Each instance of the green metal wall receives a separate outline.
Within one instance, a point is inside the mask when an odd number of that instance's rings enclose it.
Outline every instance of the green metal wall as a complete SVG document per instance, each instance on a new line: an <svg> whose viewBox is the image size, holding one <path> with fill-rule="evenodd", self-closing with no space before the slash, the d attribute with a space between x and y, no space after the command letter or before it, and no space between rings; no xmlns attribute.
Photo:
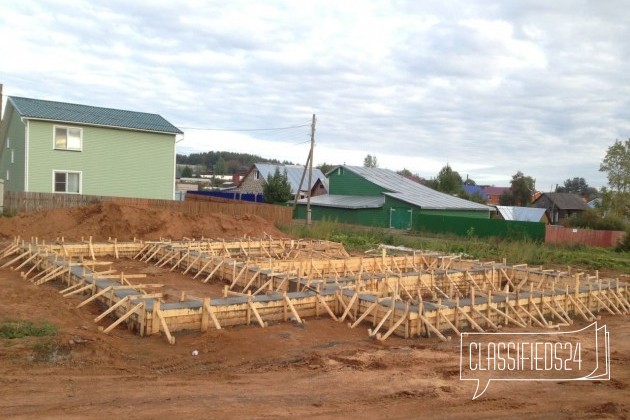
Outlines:
<svg viewBox="0 0 630 420"><path fill-rule="evenodd" d="M311 216L312 220L330 220L342 223L362 225L367 226L388 227L383 224L382 208L374 209L346 209L315 206L311 206ZM306 205L298 205L294 213L294 218L299 219L306 219Z"/></svg>
<svg viewBox="0 0 630 420"><path fill-rule="evenodd" d="M425 231L435 233L450 233L462 236L492 237L492 236L517 239L528 238L537 241L544 241L545 237L545 223L510 221L495 219L478 219L463 217L444 216L423 214L419 214L414 219L413 226L413 230L418 231Z"/></svg>
<svg viewBox="0 0 630 420"><path fill-rule="evenodd" d="M442 216L472 218L489 219L490 215L489 211L460 210L448 209L432 210L434 209L423 209L402 201L386 196L385 206L389 209L390 207L405 208L411 208L413 211L414 219L416 215L422 214Z"/></svg>
<svg viewBox="0 0 630 420"><path fill-rule="evenodd" d="M82 151L54 150L53 145L53 122L29 121L29 168L28 191L35 192L52 192L53 170L82 171L82 194L127 197L162 199L173 199L174 181L174 135L122 130L102 127L83 126L83 140Z"/></svg>
<svg viewBox="0 0 630 420"><path fill-rule="evenodd" d="M6 136L3 140L0 160L0 178L5 179L5 189L8 191L24 191L25 149L25 125L21 122L19 114L15 112L11 103L7 101L7 107L5 111L5 117L8 121L3 121L3 125L6 125ZM11 151L13 151L13 163L11 163ZM9 170L9 180L6 180L7 174ZM10 141L8 145L6 141L7 137Z"/></svg>
<svg viewBox="0 0 630 420"><path fill-rule="evenodd" d="M415 229L417 224L416 221L419 216L425 214L452 217L456 217L464 219L489 219L489 212L485 211L431 210L424 210L401 201L386 196L384 205L380 208L372 209L351 209L311 206L311 216L312 220L334 220L343 223L389 228L390 226L390 208L396 208L397 210L412 209L412 219L411 228ZM296 207L295 218L300 219L306 219L306 205L300 205Z"/></svg>
<svg viewBox="0 0 630 420"><path fill-rule="evenodd" d="M473 218L478 219L490 219L490 214L489 210L487 211L460 210L429 210L423 209L418 213L425 215L441 216L452 217Z"/></svg>
<svg viewBox="0 0 630 420"><path fill-rule="evenodd" d="M329 194L334 195L370 196L380 196L385 190L377 185L372 183L352 172L342 167L340 167L328 176L329 182Z"/></svg>
<svg viewBox="0 0 630 420"><path fill-rule="evenodd" d="M519 239L528 238L535 241L545 241L545 223L509 221L467 216L426 214L422 211L414 211L412 218L412 231L423 231L441 234L453 234L461 236L496 237ZM389 228L389 207L376 209L346 209L312 206L312 220L330 220L342 223ZM306 219L306 206L298 205L294 214L295 219Z"/></svg>
<svg viewBox="0 0 630 420"><path fill-rule="evenodd" d="M421 215L425 214L437 216L455 216L465 219L489 219L489 211L451 210L425 210L411 204L385 195L385 201L383 206L379 208L361 209L352 209L311 206L311 214L312 220L333 220L343 223L389 228L391 211L395 208L394 222L415 230L417 224L416 220ZM330 195L371 196L375 197L382 196L385 189L368 181L351 171L341 167L329 174ZM294 214L295 219L306 219L306 206L299 204ZM406 216L411 209L411 222L407 223Z"/></svg>

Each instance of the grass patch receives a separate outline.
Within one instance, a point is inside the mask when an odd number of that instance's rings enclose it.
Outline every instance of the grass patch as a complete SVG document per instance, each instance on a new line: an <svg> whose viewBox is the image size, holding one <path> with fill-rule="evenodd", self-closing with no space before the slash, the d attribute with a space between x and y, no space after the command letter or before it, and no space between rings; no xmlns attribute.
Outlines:
<svg viewBox="0 0 630 420"><path fill-rule="evenodd" d="M30 359L35 362L59 363L68 360L70 357L70 349L66 346L61 346L53 337L47 337L42 339L38 339L39 341L32 346L33 352Z"/></svg>
<svg viewBox="0 0 630 420"><path fill-rule="evenodd" d="M57 331L56 326L47 322L34 323L34 322L26 320L6 320L0 322L0 338L9 339L28 337L33 336L33 337L52 336L56 335Z"/></svg>
<svg viewBox="0 0 630 420"><path fill-rule="evenodd" d="M460 254L473 259L501 261L505 258L507 264L552 265L563 265L592 270L608 269L623 272L630 272L630 252L582 245L570 245L546 244L529 240L502 239L494 237L490 238L478 238L472 233L464 237L415 232L407 232L341 224L329 221L318 221L309 226L302 224L296 224L282 228L284 232L294 237L328 240L342 243L348 251L360 252L375 248L380 244L385 244L439 252L450 254Z"/></svg>

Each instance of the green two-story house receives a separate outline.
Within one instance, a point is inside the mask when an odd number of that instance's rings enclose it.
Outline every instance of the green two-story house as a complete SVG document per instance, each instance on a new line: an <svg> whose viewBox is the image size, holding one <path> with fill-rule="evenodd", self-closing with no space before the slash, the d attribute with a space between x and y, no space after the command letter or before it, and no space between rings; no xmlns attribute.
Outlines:
<svg viewBox="0 0 630 420"><path fill-rule="evenodd" d="M18 97L7 97L7 103L0 128L0 179L4 180L6 191L17 191L77 194L160 199L173 199L175 188L175 150L176 136L184 133L159 115L154 114Z"/></svg>

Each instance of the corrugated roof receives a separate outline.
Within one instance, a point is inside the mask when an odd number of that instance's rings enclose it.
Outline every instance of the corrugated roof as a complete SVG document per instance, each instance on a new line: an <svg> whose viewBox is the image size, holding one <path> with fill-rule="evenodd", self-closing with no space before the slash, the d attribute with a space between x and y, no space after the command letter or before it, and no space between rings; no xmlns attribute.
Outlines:
<svg viewBox="0 0 630 420"><path fill-rule="evenodd" d="M255 166L262 177L266 180L269 176L273 176L277 167L282 175L286 169L287 178L291 186L291 193L296 194L298 190L302 176L304 172L304 166L298 165L280 165L265 163L256 163ZM304 176L301 191L308 191L314 186L319 178L328 191L328 181L320 169L313 168L310 188L307 187L308 181L308 171Z"/></svg>
<svg viewBox="0 0 630 420"><path fill-rule="evenodd" d="M518 207L511 206L495 206L505 221L506 220L515 221L536 222L540 222L545 212L545 208Z"/></svg>
<svg viewBox="0 0 630 420"><path fill-rule="evenodd" d="M385 197L383 196L374 197L364 196L329 195L321 195L317 196L311 197L311 204L318 206L354 209L367 208L381 208L385 202ZM307 199L302 199L297 201L300 204L307 204Z"/></svg>
<svg viewBox="0 0 630 420"><path fill-rule="evenodd" d="M51 121L121 128L162 133L183 134L183 132L159 115L147 113L67 103L11 96L8 99L21 116L27 118Z"/></svg>
<svg viewBox="0 0 630 420"><path fill-rule="evenodd" d="M403 201L425 209L449 209L485 211L489 211L492 209L485 205L466 200L440 192L410 180L405 177L387 169L377 168L370 168L355 166L343 166L344 168L353 172L367 180L387 190L385 194L401 201Z"/></svg>
<svg viewBox="0 0 630 420"><path fill-rule="evenodd" d="M544 193L540 196L533 202L535 203L540 200L542 196L547 196L549 200L553 203L556 208L563 210L584 210L588 208L587 204L584 201L579 195L571 193L557 193Z"/></svg>

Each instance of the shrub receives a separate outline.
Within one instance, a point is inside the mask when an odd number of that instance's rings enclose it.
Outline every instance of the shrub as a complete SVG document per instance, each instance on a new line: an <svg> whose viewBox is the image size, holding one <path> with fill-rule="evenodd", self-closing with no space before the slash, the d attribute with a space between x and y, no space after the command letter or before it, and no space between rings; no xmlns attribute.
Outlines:
<svg viewBox="0 0 630 420"><path fill-rule="evenodd" d="M565 224L567 227L584 228L596 230L626 230L627 225L621 217L610 214L602 217L595 209L588 209L580 214L572 216L566 220Z"/></svg>
<svg viewBox="0 0 630 420"><path fill-rule="evenodd" d="M627 229L626 230L625 235L622 241L619 242L615 249L616 251L621 252L629 252L630 250L630 228L629 228Z"/></svg>

